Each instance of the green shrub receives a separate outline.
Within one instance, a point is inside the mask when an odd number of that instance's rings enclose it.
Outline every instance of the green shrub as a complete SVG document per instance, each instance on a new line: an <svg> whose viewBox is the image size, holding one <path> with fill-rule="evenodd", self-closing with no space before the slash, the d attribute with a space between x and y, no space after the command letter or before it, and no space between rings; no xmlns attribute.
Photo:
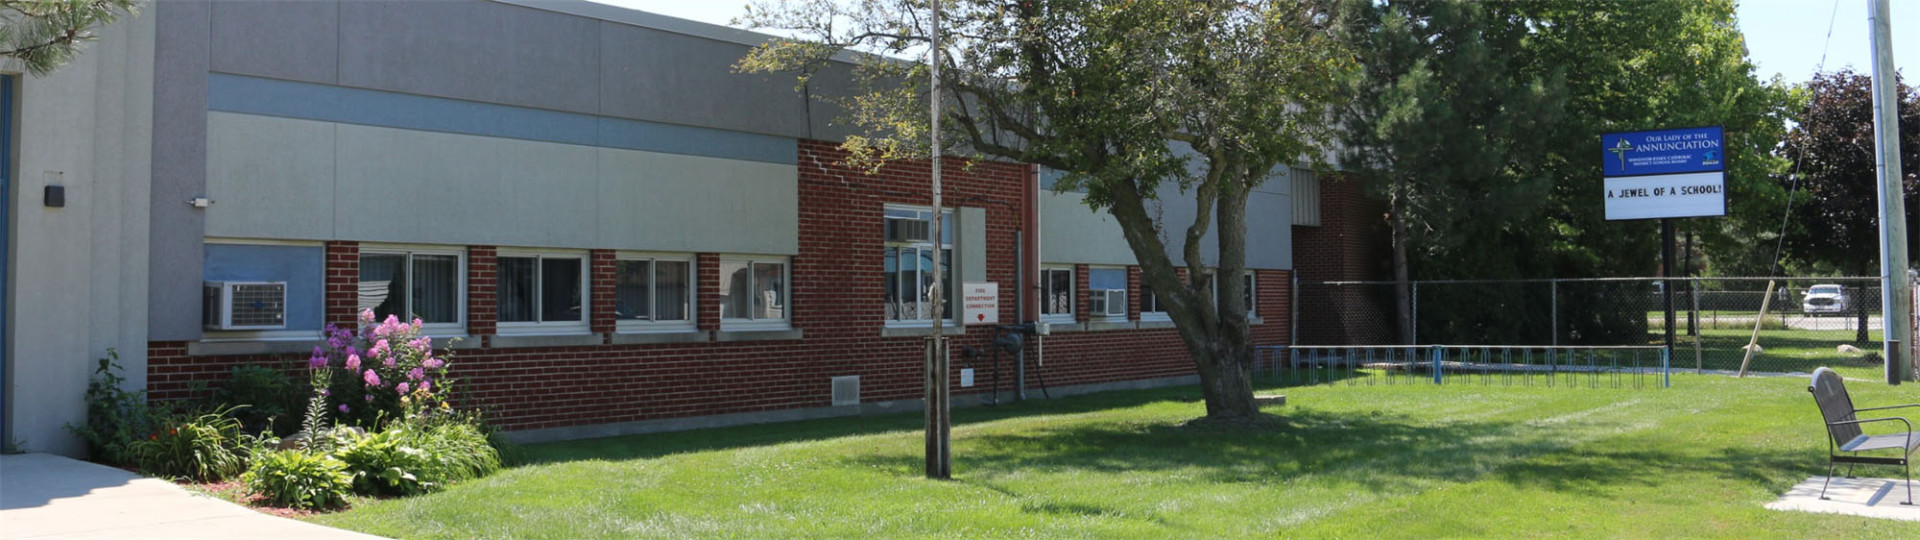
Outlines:
<svg viewBox="0 0 1920 540"><path fill-rule="evenodd" d="M476 426L463 422L414 422L391 422L385 430L360 438L334 453L351 469L355 491L366 494L411 495L436 491L457 482L484 476L498 470L500 466L499 454Z"/></svg>
<svg viewBox="0 0 1920 540"><path fill-rule="evenodd" d="M160 421L154 433L129 445L129 452L135 463L145 472L159 476L184 477L202 481L226 479L245 470L245 456L250 445L242 430L241 422L228 415L235 409L229 408L195 416L170 416Z"/></svg>
<svg viewBox="0 0 1920 540"><path fill-rule="evenodd" d="M296 508L325 508L343 505L352 488L351 476L347 471L346 464L330 456L300 450L273 451L256 457L251 467L241 478L251 492L262 495L275 504Z"/></svg>
<svg viewBox="0 0 1920 540"><path fill-rule="evenodd" d="M298 412L303 404L306 391L299 388L284 372L264 365L245 365L234 368L228 381L213 395L217 406L246 406L236 411L235 416L250 433L269 433L281 436L293 433L298 427L300 420Z"/></svg>
<svg viewBox="0 0 1920 540"><path fill-rule="evenodd" d="M79 436L86 442L91 460L117 465L132 463L129 447L133 442L152 434L156 420L154 412L148 407L145 390L129 391L122 388L126 379L118 373L123 369L118 363L117 351L109 347L106 357L100 359L86 390L87 416L83 426L66 425L67 429Z"/></svg>

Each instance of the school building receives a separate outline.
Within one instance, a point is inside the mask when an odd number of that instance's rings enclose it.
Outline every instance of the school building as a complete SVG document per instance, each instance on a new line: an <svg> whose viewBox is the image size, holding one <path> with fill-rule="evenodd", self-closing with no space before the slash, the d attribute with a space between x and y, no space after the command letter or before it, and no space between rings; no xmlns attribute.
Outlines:
<svg viewBox="0 0 1920 540"><path fill-rule="evenodd" d="M329 323L351 324L358 310L418 315L452 353L460 392L517 439L535 441L918 409L923 388L922 347L936 317L954 320L954 374L958 405L1045 387L1051 395L1193 383L1195 370L1165 314L1159 313L1115 221L1086 207L1081 193L1054 189L1055 172L1016 162L945 163L946 231L932 237L928 163L896 163L874 174L841 166L839 110L797 91L792 76L739 74L731 68L761 34L580 1L533 0L216 2L160 1L104 29L79 59L42 78L0 64L0 194L4 194L4 379L0 379L0 429L13 449L78 455L84 448L63 426L84 422L83 392L97 359L115 349L131 385L158 400L182 399L244 364L299 365ZM1345 231L1369 226L1335 206L1357 189L1301 170L1282 171L1251 195L1248 258L1255 340L1263 346L1290 342L1295 252L1317 254L1300 265L1336 273L1359 252ZM1051 335L1027 342L1023 382L1010 355L964 357L966 347L989 352L993 329L931 312L924 287L938 271L951 282L997 283L1000 322L1048 321ZM1196 215L1191 200L1169 191L1158 210L1167 231L1181 231ZM811 82L807 95L830 95L853 87L847 66L839 64Z"/></svg>

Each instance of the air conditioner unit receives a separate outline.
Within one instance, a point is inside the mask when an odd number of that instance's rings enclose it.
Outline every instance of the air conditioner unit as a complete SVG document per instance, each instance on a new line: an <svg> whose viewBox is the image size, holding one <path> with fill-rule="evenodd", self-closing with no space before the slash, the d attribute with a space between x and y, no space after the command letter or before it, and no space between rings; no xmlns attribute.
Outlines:
<svg viewBox="0 0 1920 540"><path fill-rule="evenodd" d="M286 282L257 282L212 281L204 283L204 295L203 310L205 327L214 330L268 330L285 328L286 300Z"/></svg>
<svg viewBox="0 0 1920 540"><path fill-rule="evenodd" d="M1090 307L1092 314L1110 317L1123 317L1127 315L1127 304L1126 291L1121 289L1107 289L1103 290L1091 290Z"/></svg>
<svg viewBox="0 0 1920 540"><path fill-rule="evenodd" d="M930 237L930 222L925 220L910 218L900 218L888 217L885 222L886 240L890 242L927 242Z"/></svg>

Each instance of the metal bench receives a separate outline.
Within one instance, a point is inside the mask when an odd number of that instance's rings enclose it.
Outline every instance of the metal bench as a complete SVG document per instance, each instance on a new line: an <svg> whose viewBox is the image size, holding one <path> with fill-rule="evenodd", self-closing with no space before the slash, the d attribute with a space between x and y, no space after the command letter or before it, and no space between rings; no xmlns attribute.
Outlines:
<svg viewBox="0 0 1920 540"><path fill-rule="evenodd" d="M1829 368L1822 367L1815 371L1808 390L1814 397L1823 417L1829 437L1829 470L1820 498L1827 501L1826 490L1837 463L1849 463L1848 478L1852 478L1852 467L1857 464L1901 465L1906 473L1907 500L1901 504L1913 505L1910 460L1920 442L1920 433L1914 433L1912 423L1902 417L1858 418L1855 413L1913 407L1920 407L1920 404L1913 404L1859 409L1855 408L1840 376ZM1880 435L1867 435L1862 432L1860 424L1896 421L1905 427L1905 432ZM1900 457L1874 456L1860 456L1859 451L1898 450Z"/></svg>

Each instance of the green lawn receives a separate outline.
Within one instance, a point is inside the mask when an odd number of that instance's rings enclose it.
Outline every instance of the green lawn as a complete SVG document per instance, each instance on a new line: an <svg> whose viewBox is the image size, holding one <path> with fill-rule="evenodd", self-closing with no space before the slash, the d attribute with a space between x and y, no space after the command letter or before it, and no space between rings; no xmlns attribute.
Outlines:
<svg viewBox="0 0 1920 540"><path fill-rule="evenodd" d="M1682 375L1671 389L1627 390L1484 386L1321 386L1288 388L1289 405L1268 409L1283 419L1267 427L1234 429L1182 425L1203 411L1194 388L1122 392L955 412L954 481L923 480L918 414L828 420L558 443L524 448L529 463L431 496L355 502L353 510L309 518L328 525L402 538L536 537L870 537L1207 538L1234 537L1367 538L1516 537L1920 538L1920 523L1767 511L1760 506L1824 467L1825 446L1804 378L1733 379ZM1864 405L1920 401L1920 386L1891 387L1855 381L1856 400ZM1897 469L1883 468L1865 474L1898 475Z"/></svg>

